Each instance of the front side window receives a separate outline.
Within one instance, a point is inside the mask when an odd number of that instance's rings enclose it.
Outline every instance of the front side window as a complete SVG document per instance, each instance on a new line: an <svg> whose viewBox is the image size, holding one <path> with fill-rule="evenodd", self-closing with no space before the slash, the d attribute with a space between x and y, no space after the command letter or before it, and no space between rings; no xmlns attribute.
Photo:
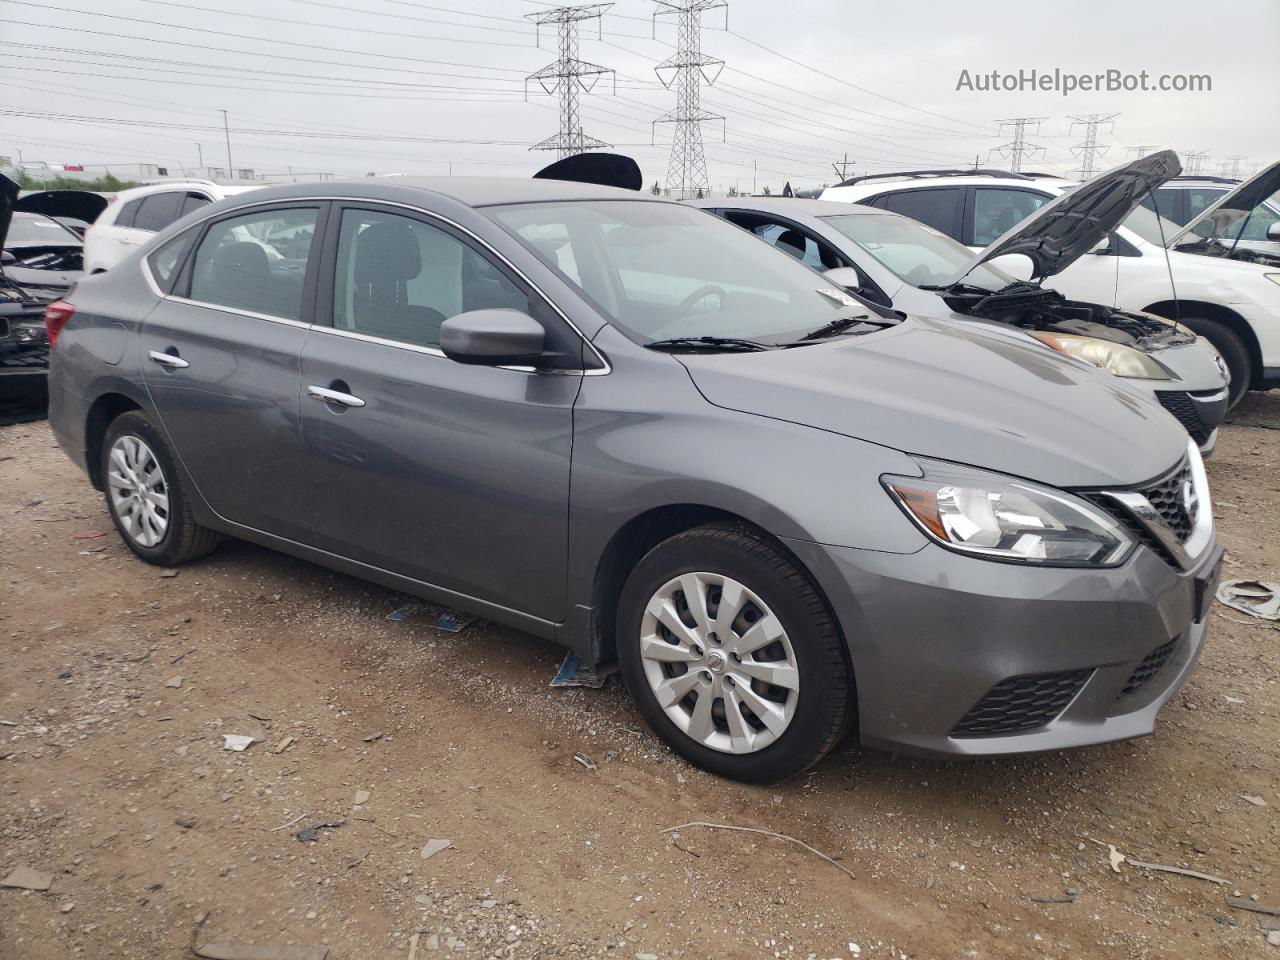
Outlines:
<svg viewBox="0 0 1280 960"><path fill-rule="evenodd" d="M960 273L976 256L969 249L941 233L912 220L893 215L868 213L836 215L822 218L825 223L845 235L906 283L919 287L932 287L954 281ZM997 291L1013 282L1013 278L999 270L984 264L971 271L965 279L966 283Z"/></svg>
<svg viewBox="0 0 1280 960"><path fill-rule="evenodd" d="M421 346L438 347L442 322L458 314L477 309L506 308L531 313L529 299L511 280L480 253L450 233L413 218L377 211L346 209L342 215L335 275L333 323L335 328Z"/></svg>
<svg viewBox="0 0 1280 960"><path fill-rule="evenodd" d="M958 187L909 190L888 194L878 206L926 224L950 236L956 237L959 226L959 212L962 193Z"/></svg>
<svg viewBox="0 0 1280 960"><path fill-rule="evenodd" d="M315 208L262 210L219 221L211 225L196 251L191 272L190 299L209 304L294 320L301 319L302 294L307 262L313 240L318 213Z"/></svg>
<svg viewBox="0 0 1280 960"><path fill-rule="evenodd" d="M171 191L153 194L143 198L135 216L133 224L135 228L155 232L163 229L178 219L185 193Z"/></svg>
<svg viewBox="0 0 1280 960"><path fill-rule="evenodd" d="M593 301L605 316L643 342L690 336L738 337L776 343L789 341L850 311L850 298L790 256L780 254L736 226L701 210L663 202L621 200L520 204L483 210ZM560 267L571 256L574 273ZM547 237L563 238L552 250Z"/></svg>
<svg viewBox="0 0 1280 960"><path fill-rule="evenodd" d="M974 203L974 225L972 245L985 247L1034 213L1049 201L1048 197L1026 191L1000 188L978 187L975 192Z"/></svg>

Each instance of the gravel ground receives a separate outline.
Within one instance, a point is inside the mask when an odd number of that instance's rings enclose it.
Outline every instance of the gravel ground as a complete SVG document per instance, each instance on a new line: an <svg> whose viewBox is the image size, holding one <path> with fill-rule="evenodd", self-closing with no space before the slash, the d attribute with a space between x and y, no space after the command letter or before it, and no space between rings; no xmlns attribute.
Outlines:
<svg viewBox="0 0 1280 960"><path fill-rule="evenodd" d="M1010 760L935 762L892 757L847 744L809 775L766 788L721 781L678 761L642 725L616 681L600 691L548 689L561 652L523 633L480 623L447 635L420 615L398 624L385 618L405 597L272 552L232 541L174 575L138 562L116 538L98 496L55 446L44 423L0 427L0 880L23 865L53 875L48 892L0 888L0 959L185 958L192 942L327 946L334 960L446 957L1125 958L1280 958L1265 937L1280 918L1230 907L1233 894L1280 909L1280 629L1218 606L1201 667L1164 711L1154 738L1079 751ZM1210 468L1229 578L1280 578L1280 393L1251 397L1226 430ZM834 858L854 876L796 846L760 835L669 826L702 820L785 832ZM1226 885L1109 862L1106 845L1135 858L1226 877ZM244 753L223 749L226 734L256 738ZM434 838L453 845L425 860L420 851ZM302 841L299 830L336 822Z"/></svg>

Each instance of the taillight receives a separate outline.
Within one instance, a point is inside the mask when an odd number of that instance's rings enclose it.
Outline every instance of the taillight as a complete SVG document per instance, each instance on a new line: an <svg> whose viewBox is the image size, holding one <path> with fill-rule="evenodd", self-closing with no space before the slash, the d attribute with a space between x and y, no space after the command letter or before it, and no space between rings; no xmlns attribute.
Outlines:
<svg viewBox="0 0 1280 960"><path fill-rule="evenodd" d="M73 305L62 300L58 300L47 305L45 309L44 320L50 347L54 347L59 335L74 315L75 309Z"/></svg>

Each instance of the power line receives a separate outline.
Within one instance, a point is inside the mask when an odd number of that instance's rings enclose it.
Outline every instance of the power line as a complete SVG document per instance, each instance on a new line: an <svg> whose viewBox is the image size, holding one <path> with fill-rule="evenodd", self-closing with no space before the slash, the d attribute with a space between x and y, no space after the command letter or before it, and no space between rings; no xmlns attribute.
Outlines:
<svg viewBox="0 0 1280 960"><path fill-rule="evenodd" d="M559 56L555 62L529 75L525 82L536 81L547 94L559 93L560 128L558 133L533 145L530 150L556 151L558 159L610 145L605 142L584 134L579 113L579 92L591 92L601 76L614 73L616 95L616 74L612 69L578 59L578 24L584 20L599 19L613 3L597 3L588 5L555 7L525 16L540 27L545 24L555 24L557 29Z"/></svg>
<svg viewBox="0 0 1280 960"><path fill-rule="evenodd" d="M1185 173L1192 176L1201 175L1203 164L1211 155L1208 150L1191 150L1183 153L1184 165Z"/></svg>
<svg viewBox="0 0 1280 960"><path fill-rule="evenodd" d="M1072 154L1080 158L1079 177L1081 181L1090 179L1096 171L1096 162L1099 157L1105 155L1110 149L1109 145L1097 143L1098 128L1103 125L1113 125L1118 114L1107 115L1095 113L1094 114L1071 116L1070 134L1078 125L1084 126L1084 140L1071 148Z"/></svg>
<svg viewBox="0 0 1280 960"><path fill-rule="evenodd" d="M654 72L666 88L676 90L676 107L652 122L674 124L673 140L667 176L667 190L675 190L679 199L704 194L709 188L701 125L705 121L724 120L724 116L704 111L701 106L701 81L713 84L724 66L723 60L701 53L701 14L707 10L724 8L727 28L727 0L655 0L654 23L658 16L674 15L678 16L678 38L677 51L654 67Z"/></svg>
<svg viewBox="0 0 1280 960"><path fill-rule="evenodd" d="M1046 117L1017 117L998 121L1002 135L1007 127L1012 131L1012 140L995 148L993 152L1010 159L1010 172L1020 172L1024 158L1029 159L1036 155L1043 156L1045 148L1040 145L1026 142L1027 130L1034 125L1033 135L1039 132L1039 125Z"/></svg>

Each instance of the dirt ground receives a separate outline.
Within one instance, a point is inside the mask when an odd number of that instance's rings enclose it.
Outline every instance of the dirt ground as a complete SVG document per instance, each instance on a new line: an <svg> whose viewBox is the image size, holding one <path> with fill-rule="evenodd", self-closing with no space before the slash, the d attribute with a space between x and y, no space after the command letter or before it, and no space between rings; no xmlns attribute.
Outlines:
<svg viewBox="0 0 1280 960"><path fill-rule="evenodd" d="M232 542L173 576L135 560L113 532L98 495L55 446L43 422L0 427L0 880L19 865L54 874L49 892L0 889L0 959L186 958L200 917L199 943L328 945L332 960L449 957L1081 958L1280 958L1263 931L1280 919L1228 907L1230 894L1280 908L1280 629L1218 605L1201 667L1164 711L1155 736L1138 741L1032 758L948 763L896 758L847 744L810 774L780 785L753 788L713 778L673 757L642 725L615 679L602 691L548 689L561 655L551 644L484 623L447 635L421 617L388 622L405 597L257 547ZM1210 468L1229 578L1280 579L1280 392L1252 397L1224 433ZM1097 840L1135 858L1227 877L1227 885L1124 865L1115 873ZM785 832L838 860L854 877L798 846L763 836L693 827L662 833L692 820ZM224 733L260 738L243 753L224 750ZM323 821L343 822L305 843L295 833ZM453 844L427 861L419 853L432 838Z"/></svg>

